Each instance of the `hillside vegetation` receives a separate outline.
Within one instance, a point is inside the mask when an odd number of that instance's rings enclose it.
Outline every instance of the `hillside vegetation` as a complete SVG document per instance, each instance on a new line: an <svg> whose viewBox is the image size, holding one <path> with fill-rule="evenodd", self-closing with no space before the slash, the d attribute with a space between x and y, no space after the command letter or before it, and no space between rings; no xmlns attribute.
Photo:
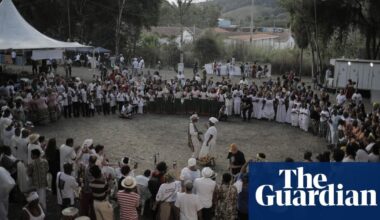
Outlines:
<svg viewBox="0 0 380 220"><path fill-rule="evenodd" d="M289 22L289 16L287 12L279 5L278 0L255 0L254 11L254 22L255 26L267 26L286 27ZM233 23L242 26L249 26L251 18L251 0L215 0L211 2L217 5L222 9L222 13L221 17L229 19L233 21Z"/></svg>

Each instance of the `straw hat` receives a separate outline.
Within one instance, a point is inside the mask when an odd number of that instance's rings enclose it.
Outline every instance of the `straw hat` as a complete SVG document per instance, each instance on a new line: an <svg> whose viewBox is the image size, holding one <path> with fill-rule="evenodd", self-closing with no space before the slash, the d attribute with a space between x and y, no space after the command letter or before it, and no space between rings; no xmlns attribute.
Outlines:
<svg viewBox="0 0 380 220"><path fill-rule="evenodd" d="M29 143L34 143L39 139L40 135L36 133L32 133L34 134L29 135Z"/></svg>
<svg viewBox="0 0 380 220"><path fill-rule="evenodd" d="M121 183L122 187L126 188L127 189L131 189L135 188L137 183L135 178L130 176L126 176L128 177L125 177Z"/></svg>
<svg viewBox="0 0 380 220"><path fill-rule="evenodd" d="M232 152L237 151L237 146L234 142L233 144L231 144L229 148L229 152Z"/></svg>

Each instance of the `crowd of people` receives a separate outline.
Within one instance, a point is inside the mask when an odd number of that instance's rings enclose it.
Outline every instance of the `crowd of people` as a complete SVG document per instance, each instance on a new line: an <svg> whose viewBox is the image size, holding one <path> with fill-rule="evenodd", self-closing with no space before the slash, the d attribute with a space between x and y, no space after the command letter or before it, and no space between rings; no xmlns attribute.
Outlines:
<svg viewBox="0 0 380 220"><path fill-rule="evenodd" d="M217 125L233 118L239 118L246 122L256 119L288 124L327 139L330 148L313 158L312 152L305 152L305 162L379 162L380 143L379 104L374 104L370 111L366 111L363 99L355 88L355 83L350 80L345 88L336 97L336 102L325 90L317 91L298 79L290 72L274 80L270 79L259 85L254 79L243 77L236 84L229 77L218 80L195 73L193 79L186 79L182 73L169 80L163 80L158 72L144 74L140 64L142 59L136 59L131 66L117 67L103 75L87 82L78 78L65 78L51 72L39 75L29 81L8 82L0 86L1 101L0 138L2 145L0 153L0 176L2 184L0 188L0 219L7 219L9 200L25 204L22 213L22 219L44 219L47 213L46 194L48 187L56 198L64 216L87 216L91 219L106 220L115 218L126 219L137 219L143 214L159 220L174 219L248 219L248 187L247 162L244 155L235 144L231 144L228 154L229 168L221 177L221 182L216 182L216 174L212 169L215 164L213 160L217 136ZM48 123L63 117L92 117L96 114L118 114L122 117L130 118L146 112L164 114L191 114L188 132L189 146L193 154L188 163L179 173L164 162L157 162L155 168L145 170L141 175L136 175L138 167L126 156L116 165L111 164L105 155L106 147L100 144L94 144L92 139L86 139L81 146L75 147L73 138L69 138L60 147L53 137L46 141L44 136L32 132L33 124ZM208 128L204 135L197 129L198 115L209 116ZM267 160L264 152L255 156L257 162L263 162ZM286 158L285 162L293 162L294 158Z"/></svg>

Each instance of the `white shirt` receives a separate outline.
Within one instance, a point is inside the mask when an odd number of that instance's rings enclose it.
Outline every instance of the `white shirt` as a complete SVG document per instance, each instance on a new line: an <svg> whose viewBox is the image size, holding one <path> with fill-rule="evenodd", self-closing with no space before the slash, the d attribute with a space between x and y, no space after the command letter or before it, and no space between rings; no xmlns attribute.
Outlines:
<svg viewBox="0 0 380 220"><path fill-rule="evenodd" d="M359 149L356 154L356 156L355 160L358 162L367 162L369 161L369 157L368 153L364 150L363 149Z"/></svg>
<svg viewBox="0 0 380 220"><path fill-rule="evenodd" d="M194 181L196 178L200 178L200 171L198 169L195 171L190 170L188 167L186 167L181 170L180 179L181 180L185 182L188 181L194 182Z"/></svg>
<svg viewBox="0 0 380 220"><path fill-rule="evenodd" d="M139 68L142 69L144 68L144 61L142 58L139 63Z"/></svg>
<svg viewBox="0 0 380 220"><path fill-rule="evenodd" d="M200 199L198 195L183 193L177 193L177 198L175 202L175 206L180 209L180 220L197 220L198 218L197 212L203 208L201 204Z"/></svg>
<svg viewBox="0 0 380 220"><path fill-rule="evenodd" d="M346 96L344 95L338 94L336 98L337 104L340 105L344 104L344 103L346 100Z"/></svg>
<svg viewBox="0 0 380 220"><path fill-rule="evenodd" d="M202 144L206 145L208 140L209 140L209 139L212 134L213 138L210 140L209 144L215 144L217 136L217 130L215 126L210 126L212 127L209 127L204 136L204 143Z"/></svg>
<svg viewBox="0 0 380 220"><path fill-rule="evenodd" d="M175 182L167 183L163 183L160 187L156 196L156 201L173 202L177 199L176 198L177 193L181 191L181 183L178 181L173 181Z"/></svg>
<svg viewBox="0 0 380 220"><path fill-rule="evenodd" d="M78 188L78 184L73 176L65 174L64 172L59 172L57 175L57 179L56 183L57 189L57 196L58 204L62 205L62 199L65 198L70 198L72 206L74 203L75 196L75 192ZM62 182L63 180L64 182L64 186L63 190L60 190L58 186L59 180L60 178Z"/></svg>
<svg viewBox="0 0 380 220"><path fill-rule="evenodd" d="M371 143L366 146L366 150L367 152L371 152L373 147L375 144L375 142L373 142Z"/></svg>
<svg viewBox="0 0 380 220"><path fill-rule="evenodd" d="M203 207L206 208L211 208L212 206L212 200L214 191L216 187L216 182L208 178L201 177L194 180L194 191L199 197Z"/></svg>
<svg viewBox="0 0 380 220"><path fill-rule="evenodd" d="M133 61L132 65L134 69L138 69L139 68L139 64L138 61L134 60L136 61Z"/></svg>
<svg viewBox="0 0 380 220"><path fill-rule="evenodd" d="M369 155L369 162L380 162L380 160L379 155L376 155L372 153L370 154Z"/></svg>
<svg viewBox="0 0 380 220"><path fill-rule="evenodd" d="M139 175L135 177L137 184L145 187L148 187L148 184L149 178L143 175Z"/></svg>
<svg viewBox="0 0 380 220"><path fill-rule="evenodd" d="M355 160L350 157L346 156L343 160L342 162L355 162Z"/></svg>
<svg viewBox="0 0 380 220"><path fill-rule="evenodd" d="M63 165L66 163L72 163L75 158L76 158L76 154L73 148L68 146L64 144L59 148L60 156L60 170L63 171Z"/></svg>

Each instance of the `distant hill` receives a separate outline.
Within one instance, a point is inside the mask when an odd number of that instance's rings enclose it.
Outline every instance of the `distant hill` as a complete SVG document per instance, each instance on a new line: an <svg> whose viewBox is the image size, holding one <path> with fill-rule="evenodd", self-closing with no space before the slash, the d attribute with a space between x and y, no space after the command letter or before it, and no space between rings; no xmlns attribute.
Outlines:
<svg viewBox="0 0 380 220"><path fill-rule="evenodd" d="M255 26L267 26L286 27L289 22L289 16L287 12L279 5L278 0L255 0L254 9L254 20ZM235 24L242 26L250 26L251 6L251 0L213 0L212 2L216 4L222 8L222 18L230 19Z"/></svg>
<svg viewBox="0 0 380 220"><path fill-rule="evenodd" d="M243 7L251 5L251 0L214 0L210 2L212 2L216 3L218 5L223 9L223 13L238 9ZM255 0L255 5L265 6L270 7L276 7L278 4L278 0Z"/></svg>

